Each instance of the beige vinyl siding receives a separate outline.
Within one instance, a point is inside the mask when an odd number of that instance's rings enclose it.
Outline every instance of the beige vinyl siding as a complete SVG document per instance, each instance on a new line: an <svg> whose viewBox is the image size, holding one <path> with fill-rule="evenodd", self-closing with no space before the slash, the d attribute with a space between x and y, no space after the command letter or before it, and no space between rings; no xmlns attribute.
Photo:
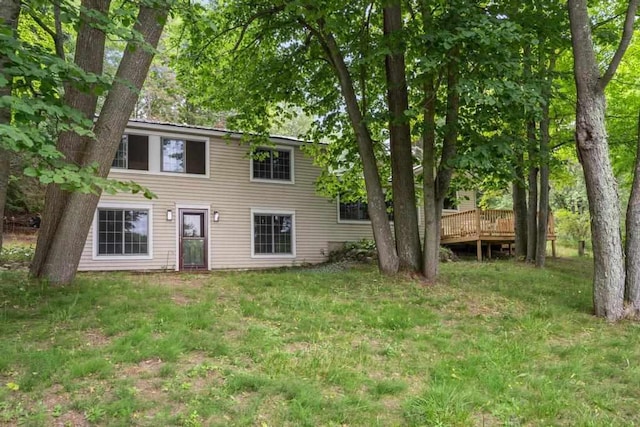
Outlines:
<svg viewBox="0 0 640 427"><path fill-rule="evenodd" d="M458 194L459 203L458 207L458 211L465 211L472 210L476 208L476 195L475 191L459 191Z"/></svg>
<svg viewBox="0 0 640 427"><path fill-rule="evenodd" d="M94 226L90 231L79 266L79 270L137 270L176 269L177 229L179 222L177 206L210 206L209 229L210 269L256 268L297 265L325 261L328 254L329 242L343 242L373 237L370 224L338 224L336 202L315 194L315 181L320 172L296 145L293 149L295 184L250 181L250 161L247 155L247 146L234 141L230 142L215 136L210 136L209 156L211 160L208 177L166 173L158 174L149 172L113 171L110 176L117 179L134 180L154 192L158 198L149 201L140 195L122 194L102 196L101 203L135 203L152 205L152 259L110 259L106 257L93 257ZM295 212L295 234L296 258L252 257L251 236L251 209L259 210ZM173 212L174 221L167 221L166 213L170 208ZM213 222L213 211L219 212L219 222Z"/></svg>
<svg viewBox="0 0 640 427"><path fill-rule="evenodd" d="M222 132L184 127L131 122L126 132L149 135L149 158L150 172L113 170L110 177L123 180L133 180L154 192L158 198L147 200L142 195L122 194L102 196L101 201L115 207L118 203L148 205L152 211L152 227L149 231L152 239L152 259L111 259L105 256L94 256L94 226L92 226L79 265L79 270L176 270L177 266L179 207L209 208L209 269L261 268L316 263L326 260L330 248L336 247L337 243L372 238L371 224L366 220L361 223L339 222L336 201L316 194L315 184L319 171L301 151L298 142L275 138L281 146L293 147L293 163L294 183L252 181L250 174L251 167L247 152L248 147L235 139L222 138ZM251 227L251 210L258 211L262 209L268 212L293 212L295 217L295 257L252 256L251 238L253 231ZM208 141L209 175L192 175L159 172L160 157L160 142L163 137L185 138ZM458 210L466 210L475 208L475 192L465 192ZM173 221L166 221L167 210L173 210ZM219 212L219 222L212 221L214 211ZM423 222L421 210L418 221Z"/></svg>

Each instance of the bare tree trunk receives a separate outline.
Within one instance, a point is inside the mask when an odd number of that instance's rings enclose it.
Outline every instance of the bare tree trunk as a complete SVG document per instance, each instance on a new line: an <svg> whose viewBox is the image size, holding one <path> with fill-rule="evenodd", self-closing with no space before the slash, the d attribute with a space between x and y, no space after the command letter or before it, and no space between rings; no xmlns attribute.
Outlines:
<svg viewBox="0 0 640 427"><path fill-rule="evenodd" d="M400 0L392 0L383 8L384 24L384 34L390 48L390 52L385 58L388 108L390 113L389 122L393 193L394 225L397 251L399 260L399 269L404 271L421 272L421 253L413 168L413 160L410 125L405 113L409 108L408 103L408 95L405 71L404 47L401 37L402 26L401 5Z"/></svg>
<svg viewBox="0 0 640 427"><path fill-rule="evenodd" d="M636 157L633 182L626 215L626 273L625 298L627 305L627 310L630 316L635 317L640 316L640 114L638 120L638 129Z"/></svg>
<svg viewBox="0 0 640 427"><path fill-rule="evenodd" d="M112 85L94 128L96 139L90 143L82 157L82 165L86 166L97 162L99 166L98 175L102 177L107 176L123 133L149 69L154 53L137 41L129 41ZM100 195L90 194L72 193L62 215L47 257L42 269L42 276L55 284L65 284L73 280ZM142 35L144 41L154 49L157 45L170 8L149 8L141 5L134 30Z"/></svg>
<svg viewBox="0 0 640 427"><path fill-rule="evenodd" d="M321 31L305 23L310 31L318 37L337 76L350 120L355 134L359 152L363 167L364 180L367 193L368 211L371 221L374 238L376 244L380 271L385 274L394 274L398 272L399 262L387 214L385 198L382 188L379 172L373 147L373 142L359 107L353 84L352 78L343 56L331 32L322 33L324 24L321 20L318 24Z"/></svg>
<svg viewBox="0 0 640 427"><path fill-rule="evenodd" d="M99 75L102 74L103 68L106 35L97 23L100 22L94 14L107 15L111 0L83 0L80 18L80 27L77 35L74 63L84 71ZM54 184L49 184L45 196L45 205L41 228L39 232L34 259L31 265L31 276L40 277L42 267L49 253L50 247L56 233L59 222L69 198L69 193L64 191ZM79 89L71 84L66 84L64 100L67 105L79 111L87 118L92 119L95 115L98 96L93 90L88 91ZM80 164L85 148L92 139L84 137L72 132L64 132L58 137L57 148L64 155L67 162L75 164Z"/></svg>
<svg viewBox="0 0 640 427"><path fill-rule="evenodd" d="M542 117L540 123L540 180L539 203L537 241L537 246L535 263L536 267L540 268L544 267L546 258L546 249L548 230L549 206L549 143L550 139L549 128L549 110L550 92L545 89L544 94L546 101L542 106Z"/></svg>
<svg viewBox="0 0 640 427"><path fill-rule="evenodd" d="M529 147L529 162L528 185L528 194L527 233L527 247L526 262L535 262L537 246L537 225L538 221L537 217L538 201L538 171L537 164L538 154L536 149L535 124L532 120L527 123L527 136Z"/></svg>
<svg viewBox="0 0 640 427"><path fill-rule="evenodd" d="M447 65L447 98L445 120L445 131L440 162L438 168L437 175L434 180L433 172L435 161L435 112L436 92L433 76L425 86L426 103L425 108L425 128L424 141L425 149L423 155L425 206L425 250L423 263L426 277L429 281L435 280L438 272L442 212L445 199L448 193L453 172L450 163L457 153L458 121L460 99L458 91L459 67L459 47L455 46L450 52L450 59Z"/></svg>
<svg viewBox="0 0 640 427"><path fill-rule="evenodd" d="M439 231L439 220L436 207L435 156L435 140L436 136L435 129L436 99L435 76L430 74L426 79L424 90L425 101L424 108L423 153L423 200L425 224L424 229L423 272L427 281L434 281L438 275L439 253Z"/></svg>
<svg viewBox="0 0 640 427"><path fill-rule="evenodd" d="M516 156L515 179L512 185L513 206L515 219L515 256L517 260L523 260L526 258L527 250L527 196L523 166L525 161L521 152Z"/></svg>
<svg viewBox="0 0 640 427"><path fill-rule="evenodd" d="M623 304L625 285L624 259L621 240L619 200L617 194L617 186L610 162L605 122L606 102L604 89L613 76L630 42L633 30L638 0L630 0L626 15L621 41L605 73L601 76L592 41L590 21L586 0L569 0L568 4L574 61L574 75L577 91L576 122L575 138L579 156L584 172L591 217L591 228L594 258L594 309L596 316L603 317L614 322L623 316Z"/></svg>
<svg viewBox="0 0 640 427"><path fill-rule="evenodd" d="M9 150L5 150L0 145L0 252L3 245L3 239L4 213L6 202L6 198L10 172L10 161L12 154ZM11 32L15 34L17 28L20 9L20 0L0 0L0 23L6 25ZM0 108L0 124L11 124L11 108ZM12 87L12 81L8 78L9 82L6 85L0 88L0 97L11 95ZM2 75L5 67L10 65L10 58L0 57L0 75Z"/></svg>

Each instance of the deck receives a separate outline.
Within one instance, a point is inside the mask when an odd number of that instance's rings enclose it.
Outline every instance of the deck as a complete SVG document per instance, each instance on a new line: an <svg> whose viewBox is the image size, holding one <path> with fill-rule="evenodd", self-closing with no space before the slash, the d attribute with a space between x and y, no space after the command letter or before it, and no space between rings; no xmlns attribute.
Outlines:
<svg viewBox="0 0 640 427"><path fill-rule="evenodd" d="M441 238L441 244L465 244L476 243L478 260L482 260L482 249L483 245L487 247L488 256L491 257L491 245L512 245L515 241L515 233L514 212L510 210L487 210L475 209L467 211L444 215L442 219ZM547 240L552 242L552 253L555 258L555 244L556 236L553 216L550 212L548 224L548 233Z"/></svg>

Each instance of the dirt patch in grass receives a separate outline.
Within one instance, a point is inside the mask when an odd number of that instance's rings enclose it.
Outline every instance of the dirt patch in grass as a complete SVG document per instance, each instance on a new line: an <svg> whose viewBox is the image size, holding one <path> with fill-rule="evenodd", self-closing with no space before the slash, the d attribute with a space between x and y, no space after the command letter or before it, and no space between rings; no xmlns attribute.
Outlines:
<svg viewBox="0 0 640 427"><path fill-rule="evenodd" d="M90 329L85 331L85 340L88 346L97 347L105 346L111 343L111 338L105 335L103 331L99 329Z"/></svg>
<svg viewBox="0 0 640 427"><path fill-rule="evenodd" d="M132 366L125 366L120 368L120 372L122 377L131 378L147 378L154 377L158 376L160 370L163 365L162 360L158 359L149 359L140 362Z"/></svg>
<svg viewBox="0 0 640 427"><path fill-rule="evenodd" d="M68 408L71 404L71 396L66 392L60 384L55 384L44 392L42 402L51 418L47 419L47 425L58 426L89 426L90 424L82 413L76 410Z"/></svg>
<svg viewBox="0 0 640 427"><path fill-rule="evenodd" d="M505 423L498 418L488 413L475 413L470 416L470 421L474 427L484 427L501 426L505 425ZM507 422L506 425L511 425Z"/></svg>
<svg viewBox="0 0 640 427"><path fill-rule="evenodd" d="M191 299L188 297L184 295L179 293L176 293L171 296L171 299L176 305L183 306L189 305L191 303Z"/></svg>
<svg viewBox="0 0 640 427"><path fill-rule="evenodd" d="M90 426L91 425L86 419L84 415L79 412L75 410L69 410L58 417L54 419L52 426L59 427L65 427L69 426L80 427Z"/></svg>
<svg viewBox="0 0 640 427"><path fill-rule="evenodd" d="M294 354L299 353L307 353L311 351L314 346L314 344L308 342L302 341L292 342L288 343L283 346L283 351L285 352Z"/></svg>

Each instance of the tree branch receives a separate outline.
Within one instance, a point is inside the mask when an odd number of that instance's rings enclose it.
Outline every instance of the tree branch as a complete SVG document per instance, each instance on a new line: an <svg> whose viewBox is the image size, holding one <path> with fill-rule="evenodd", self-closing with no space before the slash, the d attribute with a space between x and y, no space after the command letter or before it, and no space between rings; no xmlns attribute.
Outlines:
<svg viewBox="0 0 640 427"><path fill-rule="evenodd" d="M57 56L64 60L65 60L64 43L64 36L62 28L61 13L61 8L59 0L54 0L54 20L55 30L54 43Z"/></svg>
<svg viewBox="0 0 640 427"><path fill-rule="evenodd" d="M614 75L620 63L625 52L630 44L633 33L636 14L640 0L629 0L629 4L626 13L621 40L608 68L599 81L599 86L603 91Z"/></svg>
<svg viewBox="0 0 640 427"><path fill-rule="evenodd" d="M270 9L264 11L260 11L251 16L245 23L240 26L236 26L236 28L242 27L239 37L231 51L235 51L239 46L242 42L245 34L249 27L254 21L263 16L267 16L275 14L284 10L285 6L281 5L282 6L276 6Z"/></svg>

